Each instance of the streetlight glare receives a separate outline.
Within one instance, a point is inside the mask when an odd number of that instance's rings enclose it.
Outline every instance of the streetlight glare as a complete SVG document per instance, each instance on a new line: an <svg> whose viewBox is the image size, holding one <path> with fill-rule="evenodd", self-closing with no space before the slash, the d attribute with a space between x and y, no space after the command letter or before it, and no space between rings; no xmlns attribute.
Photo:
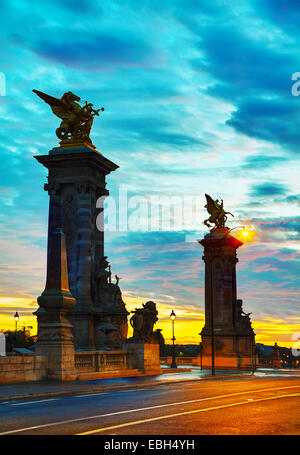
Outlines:
<svg viewBox="0 0 300 455"><path fill-rule="evenodd" d="M19 315L17 311L14 316L15 322L15 330L17 333L17 327L18 325Z"/></svg>
<svg viewBox="0 0 300 455"><path fill-rule="evenodd" d="M172 312L170 315L170 317L171 321L175 321L176 317L176 315L173 309Z"/></svg>
<svg viewBox="0 0 300 455"><path fill-rule="evenodd" d="M243 243L247 243L255 241L255 236L256 238L257 234L253 229L249 228L245 228L236 232L236 234L237 238L241 240Z"/></svg>

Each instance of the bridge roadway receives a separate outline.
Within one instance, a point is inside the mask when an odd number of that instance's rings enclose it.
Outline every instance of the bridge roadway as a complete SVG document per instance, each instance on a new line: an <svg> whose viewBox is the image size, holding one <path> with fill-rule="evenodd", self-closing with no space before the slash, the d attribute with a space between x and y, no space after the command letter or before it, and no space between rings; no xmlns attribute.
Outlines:
<svg viewBox="0 0 300 455"><path fill-rule="evenodd" d="M152 387L86 394L77 394L66 396L9 401L0 403L0 435L175 435L277 435L281 434L300 435L300 372L290 370L257 372L253 377L170 384L162 384Z"/></svg>

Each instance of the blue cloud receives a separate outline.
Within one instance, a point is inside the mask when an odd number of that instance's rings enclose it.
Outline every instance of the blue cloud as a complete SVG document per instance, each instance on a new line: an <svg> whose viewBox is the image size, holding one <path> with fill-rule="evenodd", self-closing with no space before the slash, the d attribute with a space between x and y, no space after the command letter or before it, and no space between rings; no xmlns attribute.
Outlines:
<svg viewBox="0 0 300 455"><path fill-rule="evenodd" d="M97 13L99 15L102 11L102 9L98 3L92 0L79 1L77 0L64 0L63 7L64 9L67 8L74 14L93 14ZM60 0L53 0L53 3L57 4L57 6L60 10L62 8L62 4L61 4Z"/></svg>
<svg viewBox="0 0 300 455"><path fill-rule="evenodd" d="M268 168L282 163L286 161L286 158L282 157L283 156L261 155L251 155L245 159L243 166L242 164L243 169L256 170L263 170Z"/></svg>
<svg viewBox="0 0 300 455"><path fill-rule="evenodd" d="M172 131L173 128L172 121L166 119L158 112L156 117L143 117L145 116L115 120L111 122L112 126L121 130L126 130L129 134L133 134L134 136L139 138L139 140L148 142L182 146L205 145L203 141L191 136L178 132Z"/></svg>
<svg viewBox="0 0 300 455"><path fill-rule="evenodd" d="M286 197L282 202L292 203L292 204L294 203L298 205L300 205L300 194L296 194L298 195L291 195Z"/></svg>
<svg viewBox="0 0 300 455"><path fill-rule="evenodd" d="M272 182L263 182L265 183L254 185L253 187L250 194L251 197L270 197L275 196L282 195L286 194L287 190L286 186L284 185Z"/></svg>
<svg viewBox="0 0 300 455"><path fill-rule="evenodd" d="M286 30L289 34L291 31L299 33L300 17L300 6L298 0L255 0L255 8L257 12L268 20L273 22L279 27Z"/></svg>
<svg viewBox="0 0 300 455"><path fill-rule="evenodd" d="M87 70L100 70L104 68L108 65L124 66L135 66L150 65L155 59L155 54L153 50L144 40L128 36L116 37L108 34L91 32L84 31L80 33L75 33L73 29L68 31L59 29L57 30L52 30L53 37L50 41L48 36L45 32L43 37L38 36L33 40L26 36L22 35L14 35L14 40L31 50L39 56L49 60L54 63L62 64L76 69Z"/></svg>
<svg viewBox="0 0 300 455"><path fill-rule="evenodd" d="M236 22L232 22L232 17L230 25L215 23L207 25L193 23L191 29L201 37L198 43L201 57L190 59L190 65L195 71L206 72L213 76L214 84L210 84L207 91L211 96L224 99L234 104L235 109L227 124L246 135L283 145L295 151L299 150L300 131L299 106L297 99L292 97L291 92L292 83L291 76L299 68L300 60L296 45L291 46L290 52L286 52L285 43L272 38L268 40L254 36L250 37Z"/></svg>
<svg viewBox="0 0 300 455"><path fill-rule="evenodd" d="M227 123L243 133L244 134L271 142L278 143L289 148L295 152L299 152L300 132L300 123L298 114L299 108L295 100L285 99L277 100L245 99L239 103L239 107L237 111L233 113L232 117Z"/></svg>
<svg viewBox="0 0 300 455"><path fill-rule="evenodd" d="M259 229L272 231L274 230L291 231L295 233L299 233L300 235L300 217L279 217L275 219L268 219L268 218L264 220L253 219L254 223L258 222L259 226Z"/></svg>

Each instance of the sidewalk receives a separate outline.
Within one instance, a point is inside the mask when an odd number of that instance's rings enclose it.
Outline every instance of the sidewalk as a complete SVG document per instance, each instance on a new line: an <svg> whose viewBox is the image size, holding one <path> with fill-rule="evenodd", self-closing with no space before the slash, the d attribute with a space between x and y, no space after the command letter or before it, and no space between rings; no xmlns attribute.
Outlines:
<svg viewBox="0 0 300 455"><path fill-rule="evenodd" d="M216 370L216 376L213 377L210 370L202 370L198 367L179 366L178 369L171 369L162 366L162 374L154 376L143 376L120 378L76 381L60 383L52 381L33 382L4 385L0 385L0 402L14 400L30 398L37 398L89 393L125 389L151 387L163 384L170 384L187 381L214 380L235 378L252 376L252 372L232 370Z"/></svg>

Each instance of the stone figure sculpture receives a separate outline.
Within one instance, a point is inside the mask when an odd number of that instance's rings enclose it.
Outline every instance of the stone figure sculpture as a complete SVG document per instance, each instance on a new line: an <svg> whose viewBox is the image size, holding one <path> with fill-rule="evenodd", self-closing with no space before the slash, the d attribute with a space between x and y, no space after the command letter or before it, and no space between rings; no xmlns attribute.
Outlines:
<svg viewBox="0 0 300 455"><path fill-rule="evenodd" d="M208 223L211 223L215 225L214 228L224 228L228 217L225 215L230 214L231 216L235 216L231 213L225 211L223 207L223 200L219 201L218 199L214 200L207 194L205 194L207 203L205 207L210 215L210 217L204 221L204 224L212 230L212 226Z"/></svg>
<svg viewBox="0 0 300 455"><path fill-rule="evenodd" d="M129 315L122 297L122 293L119 284L120 278L116 275L116 282L112 283L111 277L112 273L110 264L107 260L107 256L104 256L95 269L95 288L94 295L95 307L105 315L110 315L110 319L105 319L105 321L110 323L118 329L109 334L109 338L111 341L110 345L120 349L122 343L124 342L127 336L128 329L127 316ZM98 322L99 330L103 332L103 321L101 316ZM106 344L108 339L106 336ZM105 342L101 341L101 345Z"/></svg>
<svg viewBox="0 0 300 455"><path fill-rule="evenodd" d="M95 271L96 290L95 295L95 300L97 305L100 305L107 310L120 310L125 309L125 305L122 298L122 294L119 285L120 277L117 275L115 275L116 283L112 283L111 276L112 275L111 268L107 260L107 256L104 256Z"/></svg>
<svg viewBox="0 0 300 455"><path fill-rule="evenodd" d="M133 312L132 310L133 315L130 320L130 324L133 328L133 336L131 341L150 342L152 341L153 329L154 325L158 319L157 316L158 313L156 309L156 305L153 301L149 301L145 304L143 304L143 308L136 308Z"/></svg>
<svg viewBox="0 0 300 455"><path fill-rule="evenodd" d="M236 321L237 325L241 327L246 329L251 328L251 324L250 315L253 313L246 313L243 311L242 304L242 300L238 299L236 302Z"/></svg>
<svg viewBox="0 0 300 455"><path fill-rule="evenodd" d="M99 263L98 267L96 267L95 275L96 287L96 300L101 293L104 285L107 284L107 283L110 278L111 272L106 270L109 266L109 262L107 260L107 256L104 256Z"/></svg>
<svg viewBox="0 0 300 455"><path fill-rule="evenodd" d="M35 93L48 104L49 104L53 113L62 120L60 125L56 130L56 135L62 141L61 144L67 144L74 141L86 142L92 144L92 142L89 136L93 122L94 116L99 116L99 110L104 111L104 108L93 110L93 104L85 102L84 106L79 105L80 97L71 92L65 92L60 99L56 98L34 89L33 92Z"/></svg>

